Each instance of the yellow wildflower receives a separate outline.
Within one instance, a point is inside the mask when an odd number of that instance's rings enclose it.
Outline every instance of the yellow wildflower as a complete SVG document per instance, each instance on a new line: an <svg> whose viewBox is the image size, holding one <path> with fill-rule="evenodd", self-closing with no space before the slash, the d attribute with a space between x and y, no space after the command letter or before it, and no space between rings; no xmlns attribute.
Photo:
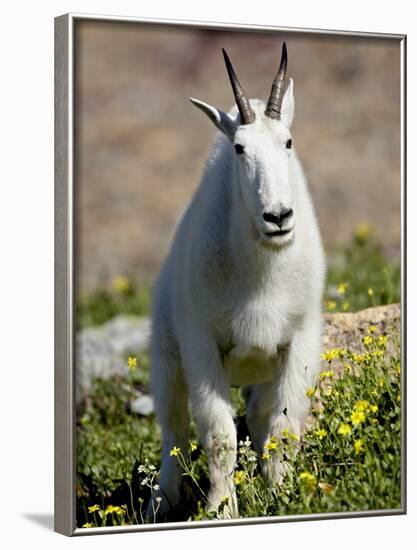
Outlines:
<svg viewBox="0 0 417 550"><path fill-rule="evenodd" d="M328 300L326 306L327 304L327 309L331 310L335 309L337 305L335 301Z"/></svg>
<svg viewBox="0 0 417 550"><path fill-rule="evenodd" d="M314 475L306 471L304 471L299 475L299 479L309 490L313 491L316 487L317 481Z"/></svg>
<svg viewBox="0 0 417 550"><path fill-rule="evenodd" d="M367 329L368 334L374 333L377 329L377 327L373 325L371 325L368 329L368 331Z"/></svg>
<svg viewBox="0 0 417 550"><path fill-rule="evenodd" d="M372 288L370 288L372 287L368 288L368 294L371 298L374 294L374 292Z"/></svg>
<svg viewBox="0 0 417 550"><path fill-rule="evenodd" d="M112 284L113 288L118 292L122 294L127 292L130 288L130 284L129 280L126 276L120 275L113 279Z"/></svg>
<svg viewBox="0 0 417 550"><path fill-rule="evenodd" d="M367 336L364 336L362 342L363 340L364 345L367 347L371 344L373 343L373 337L369 335L365 335Z"/></svg>
<svg viewBox="0 0 417 550"><path fill-rule="evenodd" d="M234 477L234 484L237 485L241 484L244 481L245 477L245 473L243 470L239 470L235 472Z"/></svg>
<svg viewBox="0 0 417 550"><path fill-rule="evenodd" d="M365 361L369 361L371 358L371 354L369 353L365 353L367 354L352 354L352 359L358 364L364 363Z"/></svg>
<svg viewBox="0 0 417 550"><path fill-rule="evenodd" d="M334 377L334 372L333 370L329 370L327 371L322 371L320 374L320 379L322 380L326 378L328 378L330 379Z"/></svg>
<svg viewBox="0 0 417 550"><path fill-rule="evenodd" d="M282 437L287 438L289 437L289 431L286 427L282 432Z"/></svg>
<svg viewBox="0 0 417 550"><path fill-rule="evenodd" d="M178 456L181 451L182 450L178 447L174 446L170 451L170 456Z"/></svg>
<svg viewBox="0 0 417 550"><path fill-rule="evenodd" d="M271 458L271 455L269 453L265 452L262 455L262 459L265 460L267 460Z"/></svg>
<svg viewBox="0 0 417 550"><path fill-rule="evenodd" d="M264 446L264 448L266 451L270 451L278 448L278 440L276 436L271 436L271 437L266 443Z"/></svg>
<svg viewBox="0 0 417 550"><path fill-rule="evenodd" d="M386 347L387 342L388 338L388 335L380 335L377 340L377 343L379 347Z"/></svg>
<svg viewBox="0 0 417 550"><path fill-rule="evenodd" d="M399 393L396 398L396 401L399 402L401 401L401 396Z"/></svg>
<svg viewBox="0 0 417 550"><path fill-rule="evenodd" d="M321 358L326 360L330 363L333 359L337 359L338 358L344 354L345 350L339 349L335 348L337 349L332 349L328 350L324 353L321 353Z"/></svg>
<svg viewBox="0 0 417 550"><path fill-rule="evenodd" d="M191 452L195 451L197 448L197 444L194 442L190 442L190 448Z"/></svg>
<svg viewBox="0 0 417 550"><path fill-rule="evenodd" d="M360 401L356 401L354 405L354 410L357 411L364 411L368 410L369 406L369 402L366 400L358 400Z"/></svg>
<svg viewBox="0 0 417 550"><path fill-rule="evenodd" d="M301 480L310 479L315 479L314 475L310 474L311 473L304 471L306 472L302 472L299 476L300 481Z"/></svg>
<svg viewBox="0 0 417 550"><path fill-rule="evenodd" d="M349 436L352 430L349 424L345 424L343 422L339 427L337 433L342 436L344 437Z"/></svg>
<svg viewBox="0 0 417 550"><path fill-rule="evenodd" d="M317 435L319 439L320 440L321 440L327 435L327 431L324 429L319 429L315 431L315 435Z"/></svg>
<svg viewBox="0 0 417 550"><path fill-rule="evenodd" d="M94 504L94 505L88 507L88 511L89 513L93 513L100 510L100 506L98 504Z"/></svg>
<svg viewBox="0 0 417 550"><path fill-rule="evenodd" d="M315 393L315 388L310 387L310 388L307 389L306 393L307 397L311 398Z"/></svg>
<svg viewBox="0 0 417 550"><path fill-rule="evenodd" d="M94 527L94 524L90 522L86 522L88 523L84 523L82 526L82 528L90 528Z"/></svg>
<svg viewBox="0 0 417 550"><path fill-rule="evenodd" d="M343 310L346 311L349 309L350 305L350 303L348 302L344 302L342 306Z"/></svg>
<svg viewBox="0 0 417 550"><path fill-rule="evenodd" d="M135 370L137 366L137 358L135 357L129 356L127 360L127 365L130 372L136 371Z"/></svg>
<svg viewBox="0 0 417 550"><path fill-rule="evenodd" d="M355 238L360 244L364 244L368 239L370 235L371 231L371 227L368 223L364 222L359 224L358 224L355 230Z"/></svg>
<svg viewBox="0 0 417 550"><path fill-rule="evenodd" d="M340 295L344 295L346 293L347 283L340 283L338 286L338 292Z"/></svg>
<svg viewBox="0 0 417 550"><path fill-rule="evenodd" d="M362 452L363 452L364 448L364 443L362 439L357 439L356 441L355 439L354 446L355 454L357 455Z"/></svg>
<svg viewBox="0 0 417 550"><path fill-rule="evenodd" d="M378 405L369 405L369 408L370 412L374 413L375 414L378 410Z"/></svg>
<svg viewBox="0 0 417 550"><path fill-rule="evenodd" d="M365 412L356 410L351 414L350 418L353 425L356 426L365 421L365 417L366 418L364 413Z"/></svg>
<svg viewBox="0 0 417 550"><path fill-rule="evenodd" d="M290 433L290 439L294 441L299 441L299 439L300 439L298 435L294 433Z"/></svg>

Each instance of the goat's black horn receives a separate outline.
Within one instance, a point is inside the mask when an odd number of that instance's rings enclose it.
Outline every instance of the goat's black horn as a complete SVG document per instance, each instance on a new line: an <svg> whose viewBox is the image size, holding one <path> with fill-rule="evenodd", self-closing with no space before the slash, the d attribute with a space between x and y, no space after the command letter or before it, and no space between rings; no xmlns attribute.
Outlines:
<svg viewBox="0 0 417 550"><path fill-rule="evenodd" d="M280 119L281 115L281 109L284 91L284 86L288 60L286 44L284 41L282 48L281 60L278 72L273 82L270 95L268 101L265 112L265 115L273 119Z"/></svg>
<svg viewBox="0 0 417 550"><path fill-rule="evenodd" d="M232 87L237 106L238 107L242 123L243 124L252 124L255 120L255 114L251 107L250 103L241 86L236 75L228 55L224 49L222 49L223 54L227 70Z"/></svg>

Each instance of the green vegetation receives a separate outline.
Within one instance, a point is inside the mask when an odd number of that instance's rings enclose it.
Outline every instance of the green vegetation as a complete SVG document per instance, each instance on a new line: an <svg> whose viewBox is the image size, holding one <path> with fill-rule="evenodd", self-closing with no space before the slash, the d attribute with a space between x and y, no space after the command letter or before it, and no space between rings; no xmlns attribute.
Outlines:
<svg viewBox="0 0 417 550"><path fill-rule="evenodd" d="M357 311L369 307L400 302L400 264L396 261L389 261L385 256L372 228L366 224L360 224L356 229L350 245L337 247L328 252L328 271L326 284L324 308L330 311Z"/></svg>
<svg viewBox="0 0 417 550"><path fill-rule="evenodd" d="M150 287L147 285L140 285L124 276L118 276L113 280L111 288L101 287L89 293L83 294L79 301L77 311L77 322L78 328L82 328L92 325L98 325L103 323L120 313L136 315L148 315L150 308Z"/></svg>
<svg viewBox="0 0 417 550"><path fill-rule="evenodd" d="M309 426L299 440L291 431L283 432L282 438L267 441L262 456L257 456L250 442L244 420L244 403L239 389L231 389L237 415L239 450L235 478L240 515L246 517L395 508L400 506L401 473L400 428L400 354L398 336L393 330L383 335L370 326L363 339L361 353L341 349L324 351L323 357L329 364L314 387L307 391L312 407ZM77 523L84 527L142 523L149 496L157 489L161 445L160 432L154 416L140 417L130 412L129 405L137 389L146 389L149 376L149 357L145 354L136 358L126 358L130 375L95 383L90 395L81 408L77 425ZM325 303L331 311L351 311L400 300L400 271L398 265L387 260L367 226L357 230L351 244L330 254ZM102 322L120 312L147 314L149 305L149 290L144 291L126 279L118 277L111 290L100 290L84 298L79 305L79 326ZM208 485L207 462L200 445L193 425L188 449L173 449L184 473L182 512L172 520L197 520L220 516L222 511L207 515L204 508ZM273 488L267 486L260 474L260 465L269 464L278 457L286 459L289 468L282 484Z"/></svg>

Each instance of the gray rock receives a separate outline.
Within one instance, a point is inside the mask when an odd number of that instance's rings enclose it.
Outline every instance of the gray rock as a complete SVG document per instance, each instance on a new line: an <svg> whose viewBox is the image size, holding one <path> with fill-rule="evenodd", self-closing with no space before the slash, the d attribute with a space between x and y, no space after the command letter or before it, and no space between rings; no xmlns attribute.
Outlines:
<svg viewBox="0 0 417 550"><path fill-rule="evenodd" d="M79 331L76 340L76 398L77 402L87 395L94 378L106 379L114 375L124 375L128 373L126 362L126 356L130 354L135 355L148 347L150 331L150 322L149 318L123 315L118 315L99 327L90 327Z"/></svg>
<svg viewBox="0 0 417 550"><path fill-rule="evenodd" d="M375 334L378 335L388 332L390 336L387 347L388 354L398 353L399 340L401 328L401 307L399 303L382 306L373 307L352 313L326 313L324 316L324 325L323 342L322 346L323 352L337 348L347 349L351 352L361 354L365 353L366 349L362 341L370 326L375 326L376 330ZM337 377L343 373L343 366L341 360L337 359L332 361L332 369ZM326 360L322 359L321 364L322 370L327 370L329 366Z"/></svg>
<svg viewBox="0 0 417 550"><path fill-rule="evenodd" d="M372 325L376 327L378 333L382 333L387 330L399 333L400 329L401 308L399 303L369 308L353 313L325 313L324 318L323 349L341 348L345 348L357 353L362 350L362 338L366 333L367 329Z"/></svg>
<svg viewBox="0 0 417 550"><path fill-rule="evenodd" d="M142 416L148 416L154 412L154 403L152 398L150 395L144 394L141 392L137 392L139 396L130 403L130 407L131 411Z"/></svg>

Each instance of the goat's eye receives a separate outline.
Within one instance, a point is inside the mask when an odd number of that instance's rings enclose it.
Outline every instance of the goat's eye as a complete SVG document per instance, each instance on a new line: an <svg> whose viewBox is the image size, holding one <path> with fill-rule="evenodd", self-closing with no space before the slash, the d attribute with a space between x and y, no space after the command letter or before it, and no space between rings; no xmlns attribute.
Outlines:
<svg viewBox="0 0 417 550"><path fill-rule="evenodd" d="M286 147L287 149L291 149L292 147L292 139L288 139L286 143Z"/></svg>
<svg viewBox="0 0 417 550"><path fill-rule="evenodd" d="M240 144L235 144L234 147L237 154L240 155L244 153L244 147Z"/></svg>

